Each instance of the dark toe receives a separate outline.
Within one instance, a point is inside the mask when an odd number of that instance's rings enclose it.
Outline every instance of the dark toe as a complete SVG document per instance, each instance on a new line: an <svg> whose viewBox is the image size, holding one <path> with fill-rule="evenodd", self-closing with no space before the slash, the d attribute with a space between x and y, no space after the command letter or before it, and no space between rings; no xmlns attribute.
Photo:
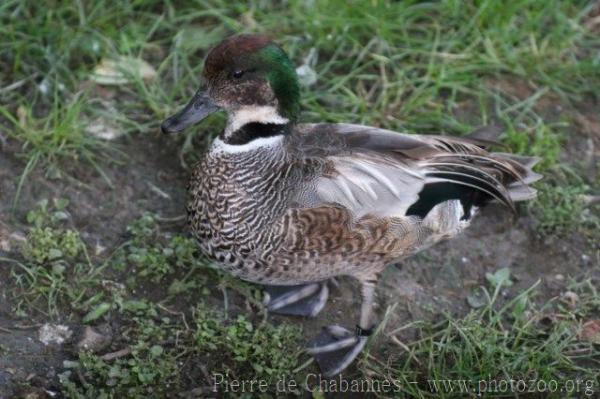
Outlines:
<svg viewBox="0 0 600 399"><path fill-rule="evenodd" d="M269 300L266 304L269 312L278 314L304 316L314 317L321 311L325 304L328 296L328 288L325 282L316 284L310 284L298 286L266 286L265 289L269 296Z"/></svg>
<svg viewBox="0 0 600 399"><path fill-rule="evenodd" d="M329 328L324 328L312 343L308 350L313 356L317 362L324 376L330 377L338 374L348 367L363 349L367 341L367 337L358 337L345 329L345 333L340 333L340 329L338 326L335 331Z"/></svg>

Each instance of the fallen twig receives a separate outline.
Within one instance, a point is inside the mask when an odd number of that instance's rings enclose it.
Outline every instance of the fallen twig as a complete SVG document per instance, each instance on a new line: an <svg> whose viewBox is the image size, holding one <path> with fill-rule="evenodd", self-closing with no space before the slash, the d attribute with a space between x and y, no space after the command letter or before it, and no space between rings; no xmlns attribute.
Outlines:
<svg viewBox="0 0 600 399"><path fill-rule="evenodd" d="M157 306L161 309L170 314L173 315L181 316L183 322L187 330L189 330L190 329L185 317L185 313L180 311L175 311L170 309L163 305L159 303Z"/></svg>
<svg viewBox="0 0 600 399"><path fill-rule="evenodd" d="M13 328L21 330L27 330L34 329L38 328L42 326L42 324L33 324L31 325L14 325Z"/></svg>
<svg viewBox="0 0 600 399"><path fill-rule="evenodd" d="M129 355L132 351L130 347L126 347L126 348L113 352L102 355L100 358L105 361L109 361L117 359Z"/></svg>
<svg viewBox="0 0 600 399"><path fill-rule="evenodd" d="M182 214L177 216L171 217L166 217L156 216L155 218L158 222L165 223L171 223L184 221L187 217L187 215L186 214Z"/></svg>

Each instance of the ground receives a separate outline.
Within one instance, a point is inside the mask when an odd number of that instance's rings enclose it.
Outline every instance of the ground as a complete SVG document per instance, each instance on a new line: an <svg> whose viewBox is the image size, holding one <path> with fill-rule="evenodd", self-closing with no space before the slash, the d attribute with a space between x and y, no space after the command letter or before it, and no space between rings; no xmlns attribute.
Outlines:
<svg viewBox="0 0 600 399"><path fill-rule="evenodd" d="M593 2L521 0L502 7L493 2L358 2L352 6L336 1L231 6L217 1L164 3L144 0L131 5L117 2L61 2L52 7L14 0L0 7L0 397L201 397L221 395L256 397L264 380L267 398L278 390L318 398L335 392L357 390L381 397L461 397L480 394L485 397L592 397L600 392L600 211L600 9ZM302 348L323 326L335 322L351 327L359 314L356 282L340 278L323 313L312 319L266 315L260 288L223 275L198 253L184 221L185 188L188 175L212 136L224 126L221 114L193 132L167 137L158 133L159 122L182 105L197 88L205 51L221 38L235 32L267 32L279 40L302 71L304 120L363 123L411 133L461 135L484 123L502 126L505 132L497 138L509 151L540 156L538 199L519 206L516 216L497 204L487 207L462 237L438 245L385 271L377 291L377 315L381 323L365 352L339 380L319 380L318 369Z"/></svg>

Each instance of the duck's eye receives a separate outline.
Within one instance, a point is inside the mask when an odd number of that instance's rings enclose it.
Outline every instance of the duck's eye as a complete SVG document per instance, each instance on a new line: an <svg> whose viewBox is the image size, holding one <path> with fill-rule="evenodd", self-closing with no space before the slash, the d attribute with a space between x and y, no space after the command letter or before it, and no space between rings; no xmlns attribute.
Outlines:
<svg viewBox="0 0 600 399"><path fill-rule="evenodd" d="M235 70L232 74L233 77L237 79L241 78L244 74L244 71L242 70Z"/></svg>

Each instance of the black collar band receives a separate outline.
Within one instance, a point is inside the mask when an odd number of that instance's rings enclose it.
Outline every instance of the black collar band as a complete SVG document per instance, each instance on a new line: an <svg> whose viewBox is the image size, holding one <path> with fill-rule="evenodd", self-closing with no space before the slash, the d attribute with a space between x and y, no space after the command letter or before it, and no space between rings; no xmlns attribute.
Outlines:
<svg viewBox="0 0 600 399"><path fill-rule="evenodd" d="M288 135L291 131L291 123L282 124L268 123L252 122L244 125L234 132L228 137L223 137L222 140L226 143L232 145L241 145L246 144L255 139L263 137L270 137L280 135Z"/></svg>

